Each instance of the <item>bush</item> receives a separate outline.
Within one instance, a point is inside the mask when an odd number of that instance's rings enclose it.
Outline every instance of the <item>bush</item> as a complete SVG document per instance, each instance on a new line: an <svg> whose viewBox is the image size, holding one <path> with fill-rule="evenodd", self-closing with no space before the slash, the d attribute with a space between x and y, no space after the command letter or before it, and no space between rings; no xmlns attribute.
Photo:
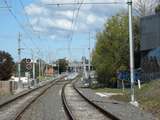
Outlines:
<svg viewBox="0 0 160 120"><path fill-rule="evenodd" d="M9 80L12 75L13 71L14 65L13 59L10 54L4 51L0 51L0 80L4 81Z"/></svg>

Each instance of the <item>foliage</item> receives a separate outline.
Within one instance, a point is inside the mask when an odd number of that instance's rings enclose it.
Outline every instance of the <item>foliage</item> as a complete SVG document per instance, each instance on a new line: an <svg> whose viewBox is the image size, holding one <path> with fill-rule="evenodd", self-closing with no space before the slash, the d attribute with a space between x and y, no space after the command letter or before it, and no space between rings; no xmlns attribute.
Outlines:
<svg viewBox="0 0 160 120"><path fill-rule="evenodd" d="M160 101L159 103L160 99L160 80L154 80L156 81L151 81L148 83L142 84L141 89L138 89L138 87L135 88L135 95L136 99L140 105L141 108L151 113L157 117L159 120L160 118ZM125 95L116 95L111 97L112 99L125 102L129 102L130 100L130 90L128 89L124 89L126 90L122 93ZM117 92L114 89L110 89L109 93L110 92ZM120 90L121 91L122 91L121 89L117 89L118 94ZM101 91L106 92L108 91L102 89Z"/></svg>
<svg viewBox="0 0 160 120"><path fill-rule="evenodd" d="M97 38L96 47L93 53L92 60L94 66L95 66L98 77L99 84L100 83L104 84L108 87L116 87L116 81L115 79L117 71L123 69L127 70L129 67L129 49L128 30L128 17L126 13L122 11L118 14L114 16L113 16L105 23L104 30L101 32L97 33ZM139 30L139 19L135 17L134 20L134 31L135 50L138 51L139 51L140 47L139 43L140 39Z"/></svg>
<svg viewBox="0 0 160 120"><path fill-rule="evenodd" d="M55 66L59 66L59 72L61 75L61 73L66 71L68 66L68 61L65 59L59 59L56 63L58 64Z"/></svg>
<svg viewBox="0 0 160 120"><path fill-rule="evenodd" d="M160 15L160 3L155 9L155 13L159 13Z"/></svg>
<svg viewBox="0 0 160 120"><path fill-rule="evenodd" d="M14 64L13 59L10 54L4 51L0 51L0 80L5 80L3 81L8 80L9 80L12 75L13 71Z"/></svg>

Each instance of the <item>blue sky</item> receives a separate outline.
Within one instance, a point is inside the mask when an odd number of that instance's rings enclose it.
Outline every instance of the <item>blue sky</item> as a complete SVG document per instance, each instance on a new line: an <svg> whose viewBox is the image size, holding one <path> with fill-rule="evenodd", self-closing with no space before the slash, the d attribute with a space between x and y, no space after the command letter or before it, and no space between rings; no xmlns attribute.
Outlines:
<svg viewBox="0 0 160 120"><path fill-rule="evenodd" d="M18 20L25 30L21 29L20 25L16 22L14 17L10 13L7 8L0 8L0 23L1 28L0 33L0 50L4 50L10 53L13 57L16 62L17 60L17 46L18 33L20 32L22 36L22 41L21 45L23 49L22 52L22 57L31 57L31 49L33 49L36 57L40 56L44 59L51 60L58 58L62 58L65 57L75 59L80 59L83 54L88 58L89 35L89 31L91 38L91 48L94 48L95 44L95 40L96 32L103 29L103 25L108 18L118 12L118 10L122 9L126 7L125 0L84 0L84 2L105 2L120 1L125 3L121 5L82 5L78 15L77 8L78 10L79 5L65 6L49 6L44 4L53 3L58 3L79 1L81 0L6 0L10 7L10 8ZM7 6L4 2L5 0L0 0L0 7ZM72 50L71 54L67 50L69 42ZM74 31L73 34L72 43L71 41L72 31ZM22 5L21 7L20 1L22 1L24 8L24 10ZM77 13L78 17L76 19Z"/></svg>

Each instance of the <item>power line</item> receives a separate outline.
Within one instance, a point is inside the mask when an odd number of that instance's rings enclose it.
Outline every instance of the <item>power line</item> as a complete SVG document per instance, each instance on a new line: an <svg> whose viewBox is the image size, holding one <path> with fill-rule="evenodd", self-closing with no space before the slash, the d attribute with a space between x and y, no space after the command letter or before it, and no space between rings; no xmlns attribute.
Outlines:
<svg viewBox="0 0 160 120"><path fill-rule="evenodd" d="M74 28L76 25L78 18L80 9L84 1L85 0L82 0L77 10L77 13L75 17L75 21L76 22L72 21L72 28L71 33L71 37L69 45L69 49L71 47L72 39L73 41ZM74 12L75 12L75 11L74 10ZM74 17L74 16L73 15L73 17ZM74 19L73 18L73 20L74 20Z"/></svg>
<svg viewBox="0 0 160 120"><path fill-rule="evenodd" d="M124 4L124 2L84 2L83 4L86 5L105 5L118 4ZM75 5L79 5L82 3L78 2L75 2L77 3L73 2L68 3L70 2L66 3L68 2L64 3L56 3L42 4L43 5L49 5L53 6L51 5L58 6L62 6Z"/></svg>
<svg viewBox="0 0 160 120"><path fill-rule="evenodd" d="M30 26L33 32L35 32L34 28L33 30L33 25L31 23L27 14L25 10L25 7L22 1L23 0L19 0L19 2L22 8L23 8L24 14L28 23Z"/></svg>
<svg viewBox="0 0 160 120"><path fill-rule="evenodd" d="M26 13L24 4L22 0L19 0L19 2L22 8L23 8L24 14L28 23L29 24L31 29L32 29L33 33L36 32L38 32L34 30L33 26L30 21L27 13ZM41 39L38 35L37 38L41 40ZM41 50L38 48L37 48L37 49Z"/></svg>
<svg viewBox="0 0 160 120"><path fill-rule="evenodd" d="M34 45L38 48L34 42L33 40L25 29L24 27L20 22L17 17L13 12L11 9L12 8L9 8L8 2L5 0L3 0L6 5L6 6L8 10L15 20L22 30L26 33L33 45Z"/></svg>
<svg viewBox="0 0 160 120"><path fill-rule="evenodd" d="M19 2L22 8L23 8L24 14L28 23L30 26L34 34L35 33L38 31L34 30L34 28L30 21L27 13L26 13L24 4L22 0L19 0ZM37 38L41 40L41 39L37 34Z"/></svg>
<svg viewBox="0 0 160 120"><path fill-rule="evenodd" d="M68 50L70 58L71 60L71 43L73 38L73 34L74 20L76 7L74 7L72 17L71 30L71 34L70 35L71 37L68 42ZM73 1L76 2L76 0Z"/></svg>

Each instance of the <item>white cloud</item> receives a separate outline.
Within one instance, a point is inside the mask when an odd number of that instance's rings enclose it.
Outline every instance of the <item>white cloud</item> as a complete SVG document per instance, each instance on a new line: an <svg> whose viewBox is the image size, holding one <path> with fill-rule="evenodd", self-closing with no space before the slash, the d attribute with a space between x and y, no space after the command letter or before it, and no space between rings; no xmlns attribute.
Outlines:
<svg viewBox="0 0 160 120"><path fill-rule="evenodd" d="M64 17L66 16L67 17L70 19L72 19L73 15L73 11L69 10L65 11L55 11L56 16L57 15L60 15Z"/></svg>
<svg viewBox="0 0 160 120"><path fill-rule="evenodd" d="M30 4L30 5L25 7L25 12L26 10L27 14L32 16L35 15L43 15L41 14L45 15L48 14L49 11L46 11L48 10L43 7L41 7L35 4Z"/></svg>
<svg viewBox="0 0 160 120"><path fill-rule="evenodd" d="M91 14L89 16L88 14L87 21L88 24L93 24L96 20L97 19L96 16L95 16Z"/></svg>
<svg viewBox="0 0 160 120"><path fill-rule="evenodd" d="M77 19L77 23L72 26L73 10L75 10L74 15L74 23L76 19L77 9L79 5L71 6L54 6L40 5L37 3L32 3L25 7L25 9L28 15L31 16L31 20L30 18L31 23L34 27L34 29L46 35L46 37L48 33L49 38L54 39L58 37L65 36L65 37L69 35L67 34L71 34L71 28L74 28L74 30L79 31L86 31L98 29L103 26L103 25L105 21L108 16L112 15L117 12L119 8L116 8L115 5L108 5L106 8L106 5L97 6L95 5L82 5ZM40 0L41 4L57 3L61 3L74 2L74 0ZM85 0L85 2L105 2L107 1L105 0ZM108 0L107 2L110 2L114 0Z"/></svg>

